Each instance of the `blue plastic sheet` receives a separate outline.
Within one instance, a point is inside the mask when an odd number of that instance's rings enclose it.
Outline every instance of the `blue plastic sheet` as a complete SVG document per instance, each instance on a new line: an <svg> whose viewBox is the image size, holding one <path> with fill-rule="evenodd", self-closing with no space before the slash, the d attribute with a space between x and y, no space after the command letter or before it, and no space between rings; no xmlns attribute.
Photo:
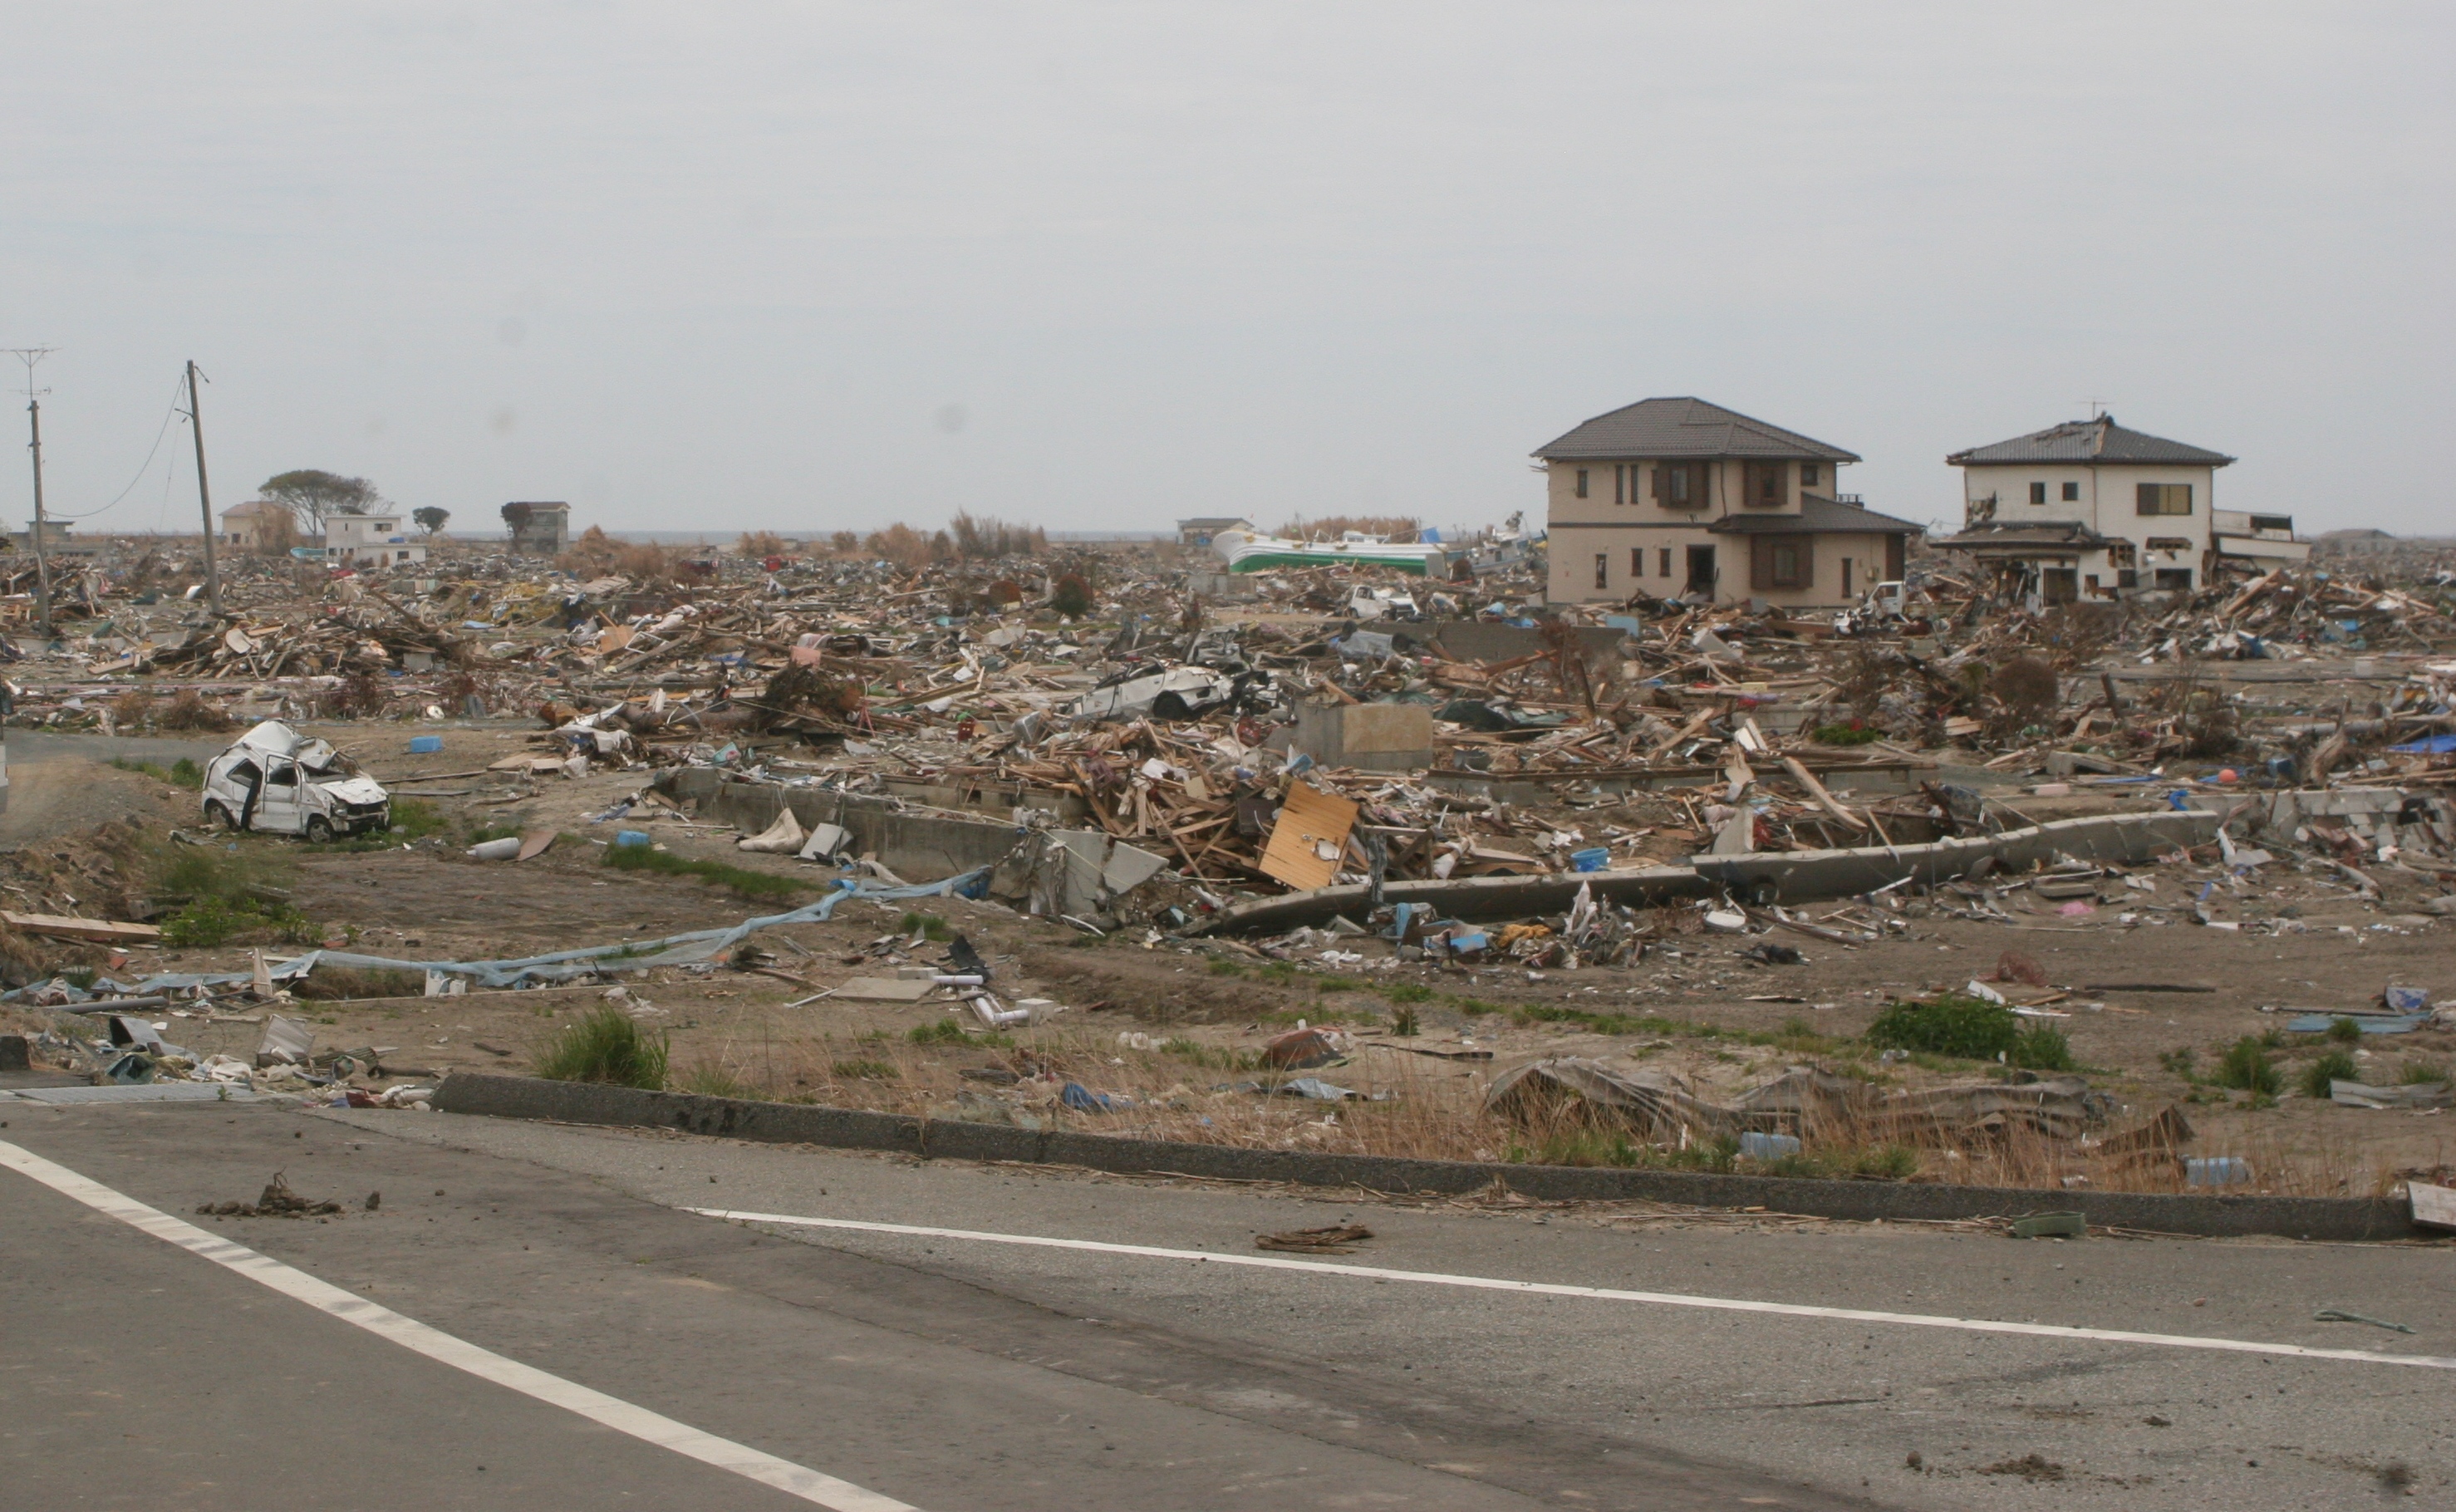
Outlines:
<svg viewBox="0 0 2456 1512"><path fill-rule="evenodd" d="M2431 754L2447 754L2456 753L2456 733L2444 733L2391 746L2392 751L2400 753Z"/></svg>
<svg viewBox="0 0 2456 1512"><path fill-rule="evenodd" d="M897 900L959 893L987 883L992 868L981 868L929 884L876 888L840 879L836 889L815 902L789 912L752 917L728 928L693 931L646 942L617 943L517 959L473 962L411 960L320 950L268 967L276 982L305 975L320 963L351 968L432 971L468 979L479 986L501 989L565 980L593 973L611 958L620 958L620 971L686 965L713 958L756 930L785 925L828 921L836 908L849 899ZM252 971L222 973L162 973L144 979L136 990L148 993L193 987L235 985L254 980Z"/></svg>

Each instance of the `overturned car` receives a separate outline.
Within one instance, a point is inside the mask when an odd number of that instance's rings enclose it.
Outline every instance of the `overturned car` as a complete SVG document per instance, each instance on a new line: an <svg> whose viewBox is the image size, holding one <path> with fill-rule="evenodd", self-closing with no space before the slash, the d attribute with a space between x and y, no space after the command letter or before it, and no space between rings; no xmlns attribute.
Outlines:
<svg viewBox="0 0 2456 1512"><path fill-rule="evenodd" d="M323 741L307 737L279 721L265 721L251 728L207 766L201 800L206 820L231 829L302 836L318 841L390 828L390 793Z"/></svg>
<svg viewBox="0 0 2456 1512"><path fill-rule="evenodd" d="M1099 721L1146 717L1181 721L1196 718L1211 710L1235 703L1255 682L1255 675L1193 664L1168 665L1150 662L1113 675L1070 703L1063 711L1068 717Z"/></svg>

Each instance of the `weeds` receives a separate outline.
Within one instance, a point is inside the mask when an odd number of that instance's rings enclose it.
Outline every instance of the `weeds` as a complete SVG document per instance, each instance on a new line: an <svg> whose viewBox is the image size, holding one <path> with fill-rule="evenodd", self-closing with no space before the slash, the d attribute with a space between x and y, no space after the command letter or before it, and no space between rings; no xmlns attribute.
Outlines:
<svg viewBox="0 0 2456 1512"><path fill-rule="evenodd" d="M2162 1069L2189 1083L2197 1080L2196 1052L2190 1046L2160 1053L2158 1060Z"/></svg>
<svg viewBox="0 0 2456 1512"><path fill-rule="evenodd" d="M534 1073L542 1078L612 1084L660 1091L665 1085L670 1045L665 1033L651 1034L613 1006L604 1004L552 1037L539 1057Z"/></svg>
<svg viewBox="0 0 2456 1512"><path fill-rule="evenodd" d="M952 939L954 931L942 917L933 914L907 911L899 921L899 931L907 935L917 935L934 943L944 943Z"/></svg>
<svg viewBox="0 0 2456 1512"><path fill-rule="evenodd" d="M912 1027L907 1037L911 1043L917 1045L946 1044L958 1045L966 1042L967 1037L962 1028L953 1018L941 1018Z"/></svg>
<svg viewBox="0 0 2456 1512"><path fill-rule="evenodd" d="M2326 1101L2331 1095L2331 1083L2336 1080L2359 1080L2358 1066L2349 1052L2341 1048L2330 1051L2302 1070L2298 1080L2298 1090L2306 1097Z"/></svg>
<svg viewBox="0 0 2456 1512"><path fill-rule="evenodd" d="M1870 1026L1865 1037L1870 1044L1882 1048L1894 1048L1983 1060L2009 1058L2020 1034L2018 1018L2006 1007L1965 994L1948 991L1924 1000L1895 1002L1888 1006Z"/></svg>
<svg viewBox="0 0 2456 1512"><path fill-rule="evenodd" d="M2027 1070L2048 1072L2066 1072L2077 1069L2067 1038L2060 1031L2045 1024L2035 1024L2017 1032L2008 1056L2010 1065Z"/></svg>
<svg viewBox="0 0 2456 1512"><path fill-rule="evenodd" d="M1207 972L1213 976L1240 977L1245 974L1245 968L1238 962L1224 957L1215 956L1210 958L1206 966Z"/></svg>
<svg viewBox="0 0 2456 1512"><path fill-rule="evenodd" d="M2333 1019L2324 1032L2329 1041L2339 1044L2359 1044L2363 1033L2360 1024L2350 1017L2338 1017Z"/></svg>
<svg viewBox="0 0 2456 1512"><path fill-rule="evenodd" d="M1162 1043L1160 1052L1200 1067L1231 1073L1252 1073L1261 1070L1262 1063L1259 1052L1228 1047L1208 1046L1183 1037L1172 1037Z"/></svg>
<svg viewBox="0 0 2456 1512"><path fill-rule="evenodd" d="M1396 982L1384 986L1381 991L1381 994L1392 1003L1402 1005L1423 1003L1436 995L1432 990L1421 984L1406 982Z"/></svg>
<svg viewBox="0 0 2456 1512"><path fill-rule="evenodd" d="M858 1080L888 1081L897 1079L900 1073L892 1063L883 1060L867 1058L834 1060L830 1067L831 1075L840 1080Z"/></svg>
<svg viewBox="0 0 2456 1512"><path fill-rule="evenodd" d="M301 999L335 1000L421 995L424 990L424 976L420 972L396 969L361 969L322 965L307 975L289 983L293 994Z"/></svg>
<svg viewBox="0 0 2456 1512"><path fill-rule="evenodd" d="M2268 1054L2260 1037L2246 1035L2229 1048L2210 1079L2220 1086L2250 1093L2255 1101L2275 1097L2282 1087L2282 1077Z"/></svg>
<svg viewBox="0 0 2456 1512"><path fill-rule="evenodd" d="M2409 1057L2402 1063L2399 1074L2400 1083L2407 1085L2435 1084L2450 1080L2449 1068L2446 1062L2425 1060L2418 1057Z"/></svg>
<svg viewBox="0 0 2456 1512"><path fill-rule="evenodd" d="M737 895L754 901L788 900L805 891L807 887L797 879L735 867L723 862L685 858L672 852L643 846L608 846L604 858L604 865L628 871L696 877L726 888Z"/></svg>
<svg viewBox="0 0 2456 1512"><path fill-rule="evenodd" d="M704 1059L685 1073L679 1084L679 1090L700 1095L733 1098L757 1098L757 1090L742 1081L720 1062Z"/></svg>
<svg viewBox="0 0 2456 1512"><path fill-rule="evenodd" d="M1411 1006L1399 1008L1393 1014L1392 1034L1401 1037L1416 1037L1421 1032L1421 1024L1418 1010Z"/></svg>
<svg viewBox="0 0 2456 1512"><path fill-rule="evenodd" d="M110 765L118 769L142 774L174 787L193 791L200 791L204 781L203 769L193 760L184 757L176 760L167 768L155 763L127 758L114 758Z"/></svg>

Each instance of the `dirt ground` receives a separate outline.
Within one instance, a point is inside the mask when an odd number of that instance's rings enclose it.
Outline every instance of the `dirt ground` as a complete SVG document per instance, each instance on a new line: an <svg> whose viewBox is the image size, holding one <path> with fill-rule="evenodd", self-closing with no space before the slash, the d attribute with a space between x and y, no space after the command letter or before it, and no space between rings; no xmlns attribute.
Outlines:
<svg viewBox="0 0 2456 1512"><path fill-rule="evenodd" d="M1385 942L1342 940L1273 962L1245 943L1099 937L959 898L846 905L834 919L754 935L758 961L622 974L634 1016L669 1038L675 1085L958 1116L1023 1117L1176 1136L1495 1158L1517 1135L1478 1107L1488 1075L1537 1054L1590 1054L1676 1070L1717 1097L1803 1062L1907 1085L1986 1074L1980 1065L1885 1064L1856 1039L1889 1000L1993 976L2005 950L2026 952L2067 995L2051 1005L2085 1076L2122 1104L2118 1127L2179 1102L2200 1134L2191 1153L2251 1155L2263 1191L2360 1192L2456 1161L2446 1114L2359 1111L2293 1095L2294 1073L2325 1047L2293 1035L2275 1052L2290 1092L2266 1109L2180 1073L2173 1052L2189 1049L2201 1073L2236 1040L2282 1027L2277 1010L2371 1007L2391 982L2456 998L2456 925L2404 910L2444 889L2432 876L2391 873L2385 901L2281 868L2234 885L2208 865L2143 868L2155 889L2124 889L2078 918L2014 892L2000 900L2016 923L1952 917L1939 900L1909 902L1880 940L1847 946L1783 931L1761 937L1708 934L1689 909L1661 910L1646 959L1627 968L1545 971L1395 962ZM404 797L421 792L453 831L414 848L296 854L295 903L329 936L362 953L419 959L498 959L713 928L793 905L747 901L703 880L620 872L602 864L612 825L589 820L646 783L645 771L530 781L483 770L526 745L526 726L448 725L441 754L408 756L408 725L324 728ZM600 1004L603 981L575 989L300 1003L324 1048L374 1048L397 1081L468 1068L526 1070L556 1032ZM903 964L937 962L957 931L987 956L1005 1000L1049 999L1045 1024L1013 1035L982 1035L949 1002L859 1003L819 994ZM18 788L11 820L31 826L46 806L82 824L100 814L161 829L192 822L194 796L136 773L55 762L40 787ZM1254 1051L1299 1022L1339 1025L1357 1039L1348 1060L1312 1073L1380 1100L1333 1106L1252 1092ZM733 831L643 808L623 819L675 852L794 876L815 901L834 873L733 848ZM1135 1102L1115 1114L984 1104L1014 1070L1045 1070ZM213 1016L165 1015L165 1037L203 1053L252 1052L260 1010L224 1000ZM2407 1064L2456 1061L2456 1031L2366 1037L2354 1052L2367 1080L2392 1082ZM139 950L114 975L245 969L256 944L243 939L213 950ZM519 864L464 860L462 838L481 824L563 833L545 856ZM1798 948L1801 965L1764 965L1741 953L1763 939ZM2200 928L2187 905L2213 880L2205 908L2241 930ZM1931 1151L1921 1174L1959 1179L1977 1173ZM944 922L917 941L903 922L916 912ZM1414 1011L1421 1033L1393 1034L1401 1008ZM1363 953L1361 962L1322 963L1331 947ZM249 837L238 844L301 851L293 842ZM2207 991L2148 991L2120 985L2167 984Z"/></svg>

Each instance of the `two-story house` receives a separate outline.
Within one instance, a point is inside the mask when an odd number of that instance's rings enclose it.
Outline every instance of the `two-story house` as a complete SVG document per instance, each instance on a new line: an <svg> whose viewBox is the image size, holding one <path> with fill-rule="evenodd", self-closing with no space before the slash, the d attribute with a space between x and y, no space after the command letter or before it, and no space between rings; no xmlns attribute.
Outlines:
<svg viewBox="0 0 2456 1512"><path fill-rule="evenodd" d="M326 560L333 562L367 565L399 565L424 562L427 554L426 545L413 541L403 533L401 516L387 514L352 514L335 513L324 517Z"/></svg>
<svg viewBox="0 0 2456 1512"><path fill-rule="evenodd" d="M1852 603L1874 582L1900 578L1908 541L1921 527L1864 509L1856 498L1836 493L1837 468L1860 460L1854 454L1694 398L1648 398L1590 419L1534 452L1547 476L1549 559L1548 603L1589 603L1696 595L1722 603L1753 598L1785 608Z"/></svg>
<svg viewBox="0 0 2456 1512"><path fill-rule="evenodd" d="M2217 452L2120 427L2110 414L1951 454L1946 461L1963 470L1966 518L1961 533L1933 542L1939 549L1965 553L1994 571L2004 587L2048 604L2150 590L2190 591L2206 584L2218 556L2213 492L2214 472L2236 460Z"/></svg>

